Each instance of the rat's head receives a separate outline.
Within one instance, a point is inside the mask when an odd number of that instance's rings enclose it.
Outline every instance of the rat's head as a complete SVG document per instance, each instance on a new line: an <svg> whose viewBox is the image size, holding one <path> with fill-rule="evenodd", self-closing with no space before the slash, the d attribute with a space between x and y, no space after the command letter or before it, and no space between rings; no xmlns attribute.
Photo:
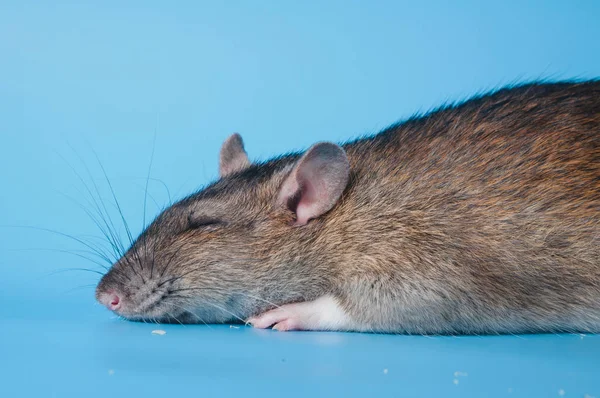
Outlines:
<svg viewBox="0 0 600 398"><path fill-rule="evenodd" d="M225 141L220 152L220 180L164 210L147 228L101 280L96 291L97 299L117 314L132 320L155 320L163 322L216 323L242 320L268 308L316 294L315 289L324 289L327 276L306 264L319 252L314 239L326 229L331 211L339 202L349 180L349 164L344 150L335 144L327 143L316 144L302 155L291 155L256 165L249 163L240 135L234 134Z"/></svg>

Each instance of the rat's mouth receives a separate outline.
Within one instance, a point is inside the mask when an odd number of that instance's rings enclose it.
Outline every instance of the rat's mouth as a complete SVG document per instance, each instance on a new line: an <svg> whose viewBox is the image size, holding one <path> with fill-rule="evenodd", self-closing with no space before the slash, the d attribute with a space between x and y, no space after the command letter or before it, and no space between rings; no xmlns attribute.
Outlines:
<svg viewBox="0 0 600 398"><path fill-rule="evenodd" d="M237 313L242 312L240 308L236 308L235 301L215 302L211 300L207 300L195 295L182 295L180 291L189 289L181 288L175 289L170 285L160 285L156 283L147 283L138 288L129 291L118 285L105 283L99 285L96 292L97 300L118 316L129 321L157 323L202 324L228 323L232 322L243 323L242 317L247 314Z"/></svg>
<svg viewBox="0 0 600 398"><path fill-rule="evenodd" d="M184 313L175 315L173 314L167 315L163 314L163 315L155 317L146 315L123 315L119 314L119 316L128 321L135 322L167 324L180 324L195 323L187 319L191 319Z"/></svg>
<svg viewBox="0 0 600 398"><path fill-rule="evenodd" d="M242 318L235 316L227 316L228 312L213 309L213 307L197 306L193 308L186 308L178 304L168 305L165 303L160 303L155 308L141 312L113 311L119 316L129 321L151 323L178 324L201 324L205 325L212 324L233 323L242 324L246 322Z"/></svg>
<svg viewBox="0 0 600 398"><path fill-rule="evenodd" d="M115 289L108 289L106 290L98 290L96 296L98 301L105 306L111 311L121 317L133 321L172 322L179 318L188 311L184 308L167 301L170 293L165 289L139 289L133 294L125 294Z"/></svg>
<svg viewBox="0 0 600 398"><path fill-rule="evenodd" d="M171 307L167 308L159 303L156 306L142 311L130 311L123 309L113 310L114 313L120 317L130 321L138 322L161 323L195 323L190 320L192 315L191 313L185 310Z"/></svg>
<svg viewBox="0 0 600 398"><path fill-rule="evenodd" d="M217 321L208 314L200 315L198 311L186 310L180 310L179 312L167 311L161 312L160 314L146 313L142 313L130 314L115 312L117 314L128 321L150 323L173 324L201 324L208 325L206 324L224 323L221 321ZM232 323L242 323L239 321L235 320L228 322Z"/></svg>

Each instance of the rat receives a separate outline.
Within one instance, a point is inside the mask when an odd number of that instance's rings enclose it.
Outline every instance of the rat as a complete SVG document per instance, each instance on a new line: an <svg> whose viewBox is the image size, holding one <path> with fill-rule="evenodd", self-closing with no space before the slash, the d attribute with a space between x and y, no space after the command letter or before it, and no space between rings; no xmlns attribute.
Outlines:
<svg viewBox="0 0 600 398"><path fill-rule="evenodd" d="M600 80L574 82L539 82L506 87L409 118L376 134L340 144L321 142L302 152L290 153L262 162L250 162L240 135L234 133L223 143L219 158L219 179L165 209L147 227L97 284L96 298L122 318L170 323L248 323L257 328L414 334L487 334L564 332L600 332Z"/></svg>

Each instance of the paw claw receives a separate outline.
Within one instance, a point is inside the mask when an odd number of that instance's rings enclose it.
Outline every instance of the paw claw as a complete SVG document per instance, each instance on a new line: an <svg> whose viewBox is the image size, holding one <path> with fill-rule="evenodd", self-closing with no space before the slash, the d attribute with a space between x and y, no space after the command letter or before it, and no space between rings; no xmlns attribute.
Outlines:
<svg viewBox="0 0 600 398"><path fill-rule="evenodd" d="M247 321L247 324L250 324L252 327L261 329L265 329L269 327L278 321L272 318L269 313L270 312L268 312L258 316L249 318Z"/></svg>
<svg viewBox="0 0 600 398"><path fill-rule="evenodd" d="M290 319L287 319L276 324L271 329L276 330L281 332L286 331L290 331L298 329L293 325L295 325L294 321Z"/></svg>
<svg viewBox="0 0 600 398"><path fill-rule="evenodd" d="M272 310L258 316L248 319L248 323L256 328L265 329L272 326L272 330L283 331L287 331L299 329L301 324L301 321L282 311Z"/></svg>

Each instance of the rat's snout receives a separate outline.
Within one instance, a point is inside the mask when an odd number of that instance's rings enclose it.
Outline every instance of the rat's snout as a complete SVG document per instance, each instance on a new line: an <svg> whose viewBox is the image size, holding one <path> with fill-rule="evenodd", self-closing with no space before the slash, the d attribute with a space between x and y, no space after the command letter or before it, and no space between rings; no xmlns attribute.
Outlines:
<svg viewBox="0 0 600 398"><path fill-rule="evenodd" d="M113 291L109 291L111 292L106 292L100 293L98 297L98 301L104 305L109 309L113 311L117 311L121 306L122 300L120 295Z"/></svg>

